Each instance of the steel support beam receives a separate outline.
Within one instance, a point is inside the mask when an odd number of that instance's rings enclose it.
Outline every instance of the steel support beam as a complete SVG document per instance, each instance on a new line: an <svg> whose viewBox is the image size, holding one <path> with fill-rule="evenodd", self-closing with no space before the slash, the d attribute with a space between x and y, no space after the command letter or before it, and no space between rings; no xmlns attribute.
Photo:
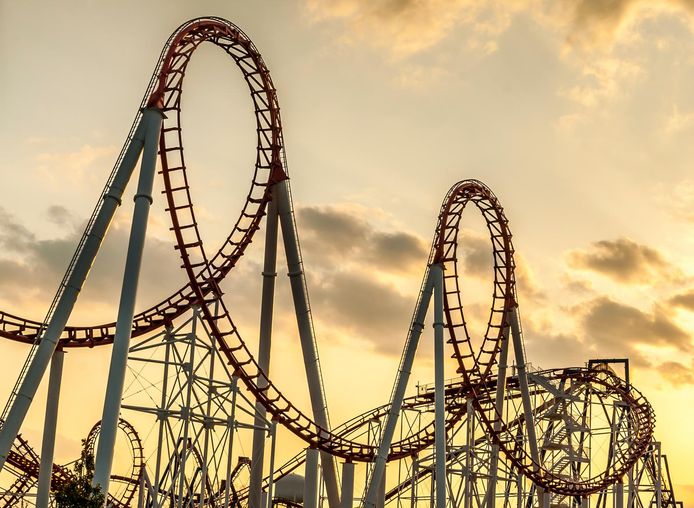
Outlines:
<svg viewBox="0 0 694 508"><path fill-rule="evenodd" d="M614 488L614 508L624 508L624 483L622 479L615 483Z"/></svg>
<svg viewBox="0 0 694 508"><path fill-rule="evenodd" d="M320 368L320 363L311 314L309 300L290 195L288 179L276 184L273 189L273 200L277 199L277 205L287 263L288 271L307 377L310 397L314 419L319 426L326 430L330 430L330 424ZM322 471L330 508L339 508L339 491L334 457L326 452L321 452Z"/></svg>
<svg viewBox="0 0 694 508"><path fill-rule="evenodd" d="M530 450L530 455L533 462L533 469L538 470L540 466L540 460L538 450L536 432L533 416L533 410L530 398L524 350L522 339L520 323L518 315L518 308L517 306L510 310L510 322L515 356L518 373L518 379L521 393L523 409L526 427L526 436Z"/></svg>
<svg viewBox="0 0 694 508"><path fill-rule="evenodd" d="M352 508L354 495L354 469L355 467L353 462L344 462L342 469L341 499L341 508Z"/></svg>
<svg viewBox="0 0 694 508"><path fill-rule="evenodd" d="M510 326L507 325L504 329L504 333L499 356L499 363L497 375L497 383L495 397L495 410L494 433L500 432L503 415L506 385L508 354L510 340ZM493 442L492 445L490 461L490 474L486 496L486 504L487 508L495 508L496 498L496 492L499 457L499 446Z"/></svg>
<svg viewBox="0 0 694 508"><path fill-rule="evenodd" d="M387 459L410 375L414 358L422 331L424 327L424 322L431 298L434 284L434 277L431 270L427 270L424 283L411 325L392 394L388 413L376 456L374 467L368 484L364 507L375 507L382 477L384 476Z"/></svg>
<svg viewBox="0 0 694 508"><path fill-rule="evenodd" d="M50 318L35 350L28 359L27 369L18 382L16 392L0 434L0 469L3 467L8 454L24 420L35 394L52 358L60 337L65 327L117 208L120 204L122 195L132 174L143 146L145 137L144 114L129 143L98 208L95 216L85 232L82 243L78 246L73 264L67 274L63 285L58 291L55 302L55 308L49 314Z"/></svg>
<svg viewBox="0 0 694 508"><path fill-rule="evenodd" d="M386 487L385 489L386 481L386 469L380 479L378 494L377 499L376 508L385 508L385 501Z"/></svg>
<svg viewBox="0 0 694 508"><path fill-rule="evenodd" d="M446 508L446 441L445 414L444 339L444 307L443 267L439 264L435 264L430 267L430 273L433 279L434 317L434 348L435 370L435 466L436 470L435 479L435 504L436 508Z"/></svg>
<svg viewBox="0 0 694 508"><path fill-rule="evenodd" d="M277 422L273 421L271 425L270 431L271 441L271 446L269 470L269 482L267 496L267 501L266 505L268 508L272 508L273 504L274 490L275 459L277 435Z"/></svg>
<svg viewBox="0 0 694 508"><path fill-rule="evenodd" d="M159 137L163 116L160 110L151 108L144 111L142 121L145 127L145 138L137 192L134 198L135 202L119 306L103 411L100 435L97 450L93 482L94 486L100 486L105 495L108 490L121 405L136 300L150 207L152 203L152 191L157 159Z"/></svg>
<svg viewBox="0 0 694 508"><path fill-rule="evenodd" d="M319 458L319 450L312 448L307 448L306 452L305 471L303 497L303 508L318 508L318 480Z"/></svg>
<svg viewBox="0 0 694 508"><path fill-rule="evenodd" d="M264 253L264 260L260 323L258 364L265 375L269 377L272 330L276 274L278 219L276 199L272 199L268 205ZM261 508L262 489L266 431L266 409L260 402L256 402L255 409L254 425L249 486L249 508ZM256 382L261 389L267 385L267 381L262 376Z"/></svg>
<svg viewBox="0 0 694 508"><path fill-rule="evenodd" d="M64 356L64 351L59 347L54 353L51 363L43 433L42 441L41 456L36 503L36 508L48 508L54 458L55 441L57 426L58 411Z"/></svg>

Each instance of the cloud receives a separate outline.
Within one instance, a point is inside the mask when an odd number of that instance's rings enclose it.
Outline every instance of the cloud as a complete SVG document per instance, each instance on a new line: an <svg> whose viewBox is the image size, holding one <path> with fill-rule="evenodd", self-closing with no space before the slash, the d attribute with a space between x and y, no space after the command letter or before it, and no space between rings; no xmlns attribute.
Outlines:
<svg viewBox="0 0 694 508"><path fill-rule="evenodd" d="M680 271L668 263L662 254L657 250L645 245L639 244L627 238L619 238L615 240L603 240L592 243L588 249L571 251L567 254L568 264L575 269L591 271L607 277L619 283L636 284L651 284L661 279L672 280L681 277Z"/></svg>
<svg viewBox="0 0 694 508"><path fill-rule="evenodd" d="M53 223L59 226L64 226L75 225L75 218L73 214L66 208L62 206L57 205L49 206L46 213L49 220Z"/></svg>
<svg viewBox="0 0 694 508"><path fill-rule="evenodd" d="M694 112L690 112L682 113L677 104L673 104L671 114L667 117L664 130L666 134L670 135L679 133L690 128L694 122Z"/></svg>
<svg viewBox="0 0 694 508"><path fill-rule="evenodd" d="M48 239L39 239L5 210L0 207L0 248L6 255L0 259L0 298L18 305L34 299L46 302L54 294L81 236L84 224L76 224L69 210L53 205L47 211L50 220L62 227L61 236ZM117 305L129 233L128 221L116 221L112 225L89 275L81 300ZM167 290L179 289L173 286L161 289L162 281L184 280L178 268L178 260L172 244L150 235L147 240L142 273L142 281L138 295L139 301L151 304L166 296ZM40 316L28 316L36 319Z"/></svg>
<svg viewBox="0 0 694 508"><path fill-rule="evenodd" d="M428 257L428 244L423 238L406 231L379 231L368 220L368 212L344 205L342 206L322 206L300 207L297 212L302 246L313 260L322 264L335 266L345 262L366 263L384 272L399 273L410 272L423 273Z"/></svg>
<svg viewBox="0 0 694 508"><path fill-rule="evenodd" d="M462 229L460 234L458 259L462 266L463 276L471 276L476 278L493 280L493 265L494 261L490 239L484 235L468 229ZM527 261L516 251L514 257L516 268L515 273L518 291L522 300L537 302L546 299L546 294L538 285Z"/></svg>
<svg viewBox="0 0 694 508"><path fill-rule="evenodd" d="M414 295L402 295L391 285L375 280L366 273L355 271L333 273L311 284L312 297L315 307L321 310L320 319L332 327L336 326L348 334L356 334L359 338L372 343L376 350L393 356L401 353L415 302Z"/></svg>
<svg viewBox="0 0 694 508"><path fill-rule="evenodd" d="M567 47L588 50L611 48L617 41L634 37L631 31L641 20L664 13L676 13L691 18L694 11L694 3L690 0L574 0L558 3L535 0L488 0L484 1L466 0L305 0L305 6L313 21L339 20L345 28L344 41L351 43L358 42L389 50L395 57L400 58L426 50L440 43L456 30L463 28L470 36L470 45L488 53L496 48L496 39L507 30L516 16L523 14L563 35Z"/></svg>
<svg viewBox="0 0 694 508"><path fill-rule="evenodd" d="M676 295L668 300L668 303L674 306L678 307L694 312L694 289L691 289L686 292Z"/></svg>
<svg viewBox="0 0 694 508"><path fill-rule="evenodd" d="M321 325L340 333L330 335L355 338L373 345L374 349L383 354L396 355L401 352L416 298L415 289L411 294L393 282L404 282L404 286L416 288L428 260L428 242L413 233L398 229L387 231L377 230L370 219L374 211L347 204L340 205L300 207L297 211L297 221L302 245L308 265L309 285L312 302Z"/></svg>
<svg viewBox="0 0 694 508"><path fill-rule="evenodd" d="M678 387L685 385L694 385L694 369L686 367L686 366L678 362L672 361L661 363L657 368L658 372L672 385Z"/></svg>
<svg viewBox="0 0 694 508"><path fill-rule="evenodd" d="M86 144L72 152L46 152L38 154L36 158L38 168L42 175L55 182L59 182L64 185L66 181L73 184L84 182L86 177L92 177L94 168L108 167L117 152L117 146L94 146ZM100 172L95 176L102 177L104 173Z"/></svg>
<svg viewBox="0 0 694 508"><path fill-rule="evenodd" d="M663 13L674 13L683 14L690 19L694 13L694 3L689 0L614 0L610 1L598 0L575 0L567 3L562 14L568 22L569 31L567 37L567 43L574 45L580 45L589 47L608 46L613 44L621 38L630 37L629 30L643 19L656 16Z"/></svg>
<svg viewBox="0 0 694 508"><path fill-rule="evenodd" d="M637 64L620 58L610 57L601 57L603 58L590 60L582 65L581 72L578 83L566 89L560 91L560 94L585 107L594 107L616 96L625 80L635 80L643 71Z"/></svg>
<svg viewBox="0 0 694 508"><path fill-rule="evenodd" d="M694 223L694 180L685 180L676 185L668 185L662 184L657 187L656 202L663 207L675 218L687 223Z"/></svg>
<svg viewBox="0 0 694 508"><path fill-rule="evenodd" d="M498 0L483 2L472 0L306 0L307 11L314 21L338 20L346 28L342 41L351 44L361 43L384 49L395 59L401 59L426 50L442 42L456 27L465 26L469 45L486 53L496 50L495 39L508 28L515 13L522 10L525 6L535 3L531 0Z"/></svg>
<svg viewBox="0 0 694 508"><path fill-rule="evenodd" d="M21 253L30 245L35 241L34 235L26 228L15 220L12 215L2 208L0 208L0 245L3 251L13 253Z"/></svg>
<svg viewBox="0 0 694 508"><path fill-rule="evenodd" d="M637 362L645 362L637 346L642 345L671 347L680 352L692 353L693 348L690 335L673 321L670 316L659 307L655 306L652 312L645 312L639 309L612 300L605 296L601 296L581 305L574 309L580 316L580 324L587 340L595 343L601 354L613 354L617 356L633 356Z"/></svg>
<svg viewBox="0 0 694 508"><path fill-rule="evenodd" d="M570 333L556 333L546 332L548 326L536 323L526 317L523 322L525 343L528 354L527 360L535 367L545 369L572 366L579 366L583 364L594 355L590 344L583 342L577 335Z"/></svg>

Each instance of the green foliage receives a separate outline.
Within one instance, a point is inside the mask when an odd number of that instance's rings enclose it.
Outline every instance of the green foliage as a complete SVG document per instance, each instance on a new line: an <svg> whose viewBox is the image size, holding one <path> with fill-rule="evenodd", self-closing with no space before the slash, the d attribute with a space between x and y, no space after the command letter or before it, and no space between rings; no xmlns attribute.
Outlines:
<svg viewBox="0 0 694 508"><path fill-rule="evenodd" d="M85 440L82 440L82 450L80 458L74 465L74 477L64 485L58 488L54 492L55 500L58 508L102 508L105 503L105 497L99 488L92 486L92 482L94 471L94 458L93 454L89 453L85 444Z"/></svg>

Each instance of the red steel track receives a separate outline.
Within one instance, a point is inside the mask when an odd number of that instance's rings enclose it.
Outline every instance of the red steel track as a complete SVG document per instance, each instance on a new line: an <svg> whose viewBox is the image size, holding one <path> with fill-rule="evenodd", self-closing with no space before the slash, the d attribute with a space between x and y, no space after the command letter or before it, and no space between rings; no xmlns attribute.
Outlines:
<svg viewBox="0 0 694 508"><path fill-rule="evenodd" d="M0 499L0 506L7 507L16 506L39 478L40 458L26 440L20 434L15 440L13 447L8 457L7 463L19 473L17 481ZM123 490L116 496L109 494L108 499L108 506L118 508L126 508L130 506L139 483L139 479L144 461L143 451L140 437L134 427L127 420L120 419L118 426L127 439L133 459L129 476L113 475L111 480L124 486ZM63 487L74 479L74 472L66 465L54 464L51 479L51 490ZM94 447L101 425L100 421L93 426L84 442L87 451L94 457Z"/></svg>
<svg viewBox="0 0 694 508"><path fill-rule="evenodd" d="M199 307L222 351L248 389L276 420L309 444L336 456L355 461L372 461L375 455L375 448L322 428L290 401L265 375L234 324L221 295L219 284L241 258L260 226L267 204L272 198L272 186L287 179L279 104L272 80L259 52L246 34L230 22L217 18L200 18L186 23L176 30L164 47L144 103L147 107L157 107L165 114L160 137L159 152L167 205L183 267L189 279L188 284L158 304L137 314L133 326L133 336L145 334L169 323L195 305ZM480 181L466 180L455 185L446 196L438 220L430 261L444 266L445 308L446 325L468 396L472 396L476 407L491 436L504 452L507 458L537 484L557 493L584 495L601 490L622 476L644 451L652 435L654 423L653 412L645 399L616 376L589 370L575 370L567 374L618 396L628 406L633 438L632 446L610 471L601 472L588 480L574 481L554 475L533 462L525 451L519 451L508 425L483 400L493 400L491 377L507 326L506 317L511 309L517 306L511 236L503 209L494 194ZM253 176L244 206L228 237L218 251L211 256L206 252L198 227L188 182L181 131L181 98L187 66L194 51L204 42L213 43L228 54L243 74L254 105L257 136L257 154ZM475 351L465 322L457 264L458 237L463 210L470 201L481 211L489 229L494 259L494 291L488 326L479 350ZM61 337L61 347L90 347L109 343L114 339L115 323L67 328ZM0 336L32 344L42 323L0 312ZM418 432L391 444L390 460L412 455L434 442L433 422ZM452 426L466 414L464 404L447 407L447 427ZM500 431L494 432L495 423L501 423Z"/></svg>

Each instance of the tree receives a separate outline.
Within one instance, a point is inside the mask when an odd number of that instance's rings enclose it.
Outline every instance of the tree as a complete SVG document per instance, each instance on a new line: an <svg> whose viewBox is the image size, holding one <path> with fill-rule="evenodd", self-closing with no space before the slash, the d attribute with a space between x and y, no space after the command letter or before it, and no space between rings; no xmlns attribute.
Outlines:
<svg viewBox="0 0 694 508"><path fill-rule="evenodd" d="M99 487L92 486L92 482L94 471L94 457L92 453L87 450L85 440L82 440L82 451L79 459L74 463L74 476L64 484L54 490L54 497L58 508L102 508L105 502L105 498Z"/></svg>

